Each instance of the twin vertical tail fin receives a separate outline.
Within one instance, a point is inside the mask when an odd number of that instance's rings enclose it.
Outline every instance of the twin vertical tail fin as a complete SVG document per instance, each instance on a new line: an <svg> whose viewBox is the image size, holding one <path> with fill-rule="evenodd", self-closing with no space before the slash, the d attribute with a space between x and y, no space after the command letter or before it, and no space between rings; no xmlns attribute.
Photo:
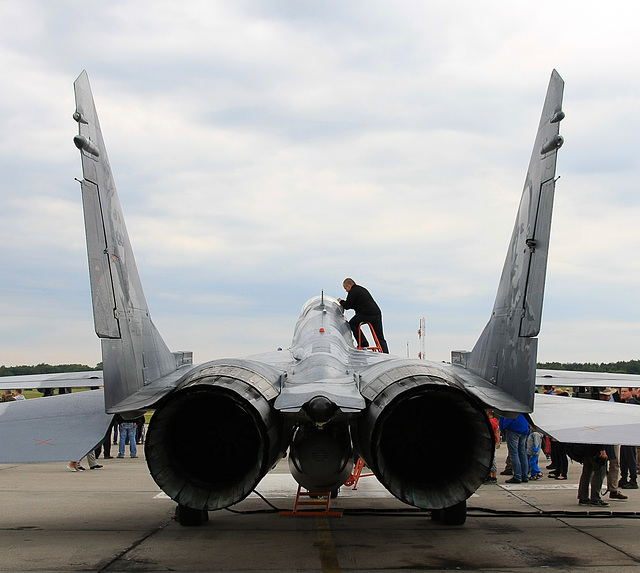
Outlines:
<svg viewBox="0 0 640 573"><path fill-rule="evenodd" d="M102 339L102 348L106 406L108 411L146 385L175 371L182 363L181 354L171 354L150 318L106 152L87 75L84 71L75 82L76 110L74 117L79 126L79 134L73 139L81 154L83 172L82 191L95 327L97 335ZM557 151L564 141L559 134L559 123L563 119L562 102L564 82L554 69L549 85L517 217L491 317L472 352L455 355L454 362L462 363L470 371L493 383L521 402L526 410L532 411L537 352L537 338L540 328L555 182Z"/></svg>
<svg viewBox="0 0 640 573"><path fill-rule="evenodd" d="M96 334L102 339L102 350L106 407L108 411L124 399L151 382L176 370L179 360L167 347L151 320L134 258L106 151L86 71L75 80L76 111L73 116L79 126L79 134L74 137L74 143L80 151L84 178L81 183L94 318Z"/></svg>
<svg viewBox="0 0 640 573"><path fill-rule="evenodd" d="M460 357L467 369L495 384L521 402L530 412L533 407L537 353L537 338L540 328L554 194L557 152L564 142L559 132L559 125L564 116L562 105L564 81L554 69L551 77L514 227L491 317L472 352Z"/></svg>

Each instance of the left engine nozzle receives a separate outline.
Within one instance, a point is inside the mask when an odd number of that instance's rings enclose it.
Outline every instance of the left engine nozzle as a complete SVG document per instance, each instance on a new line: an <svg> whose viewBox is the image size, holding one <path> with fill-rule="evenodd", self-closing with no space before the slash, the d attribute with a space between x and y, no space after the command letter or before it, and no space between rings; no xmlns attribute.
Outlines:
<svg viewBox="0 0 640 573"><path fill-rule="evenodd" d="M227 507L244 499L283 454L286 448L284 427L280 416L256 389L240 380L225 378L222 383L218 377L207 377L173 393L153 415L147 435L145 453L151 475L164 492L181 505L195 509L214 510Z"/></svg>

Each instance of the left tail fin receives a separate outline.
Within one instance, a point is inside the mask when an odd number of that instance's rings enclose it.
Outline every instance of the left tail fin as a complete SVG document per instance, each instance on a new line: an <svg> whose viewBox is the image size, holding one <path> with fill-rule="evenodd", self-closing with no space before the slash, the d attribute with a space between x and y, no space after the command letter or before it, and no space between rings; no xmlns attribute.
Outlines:
<svg viewBox="0 0 640 573"><path fill-rule="evenodd" d="M563 144L563 138L559 134L559 123L564 117L562 106L564 81L554 69L551 77L526 178L522 197L491 317L472 352L458 357L458 362L466 363L467 369L492 382L532 410L537 353L537 336L540 329L555 183L557 151Z"/></svg>
<svg viewBox="0 0 640 573"><path fill-rule="evenodd" d="M79 126L79 134L73 139L81 154L84 179L81 183L95 327L96 333L102 340L103 371L107 411L147 384L176 370L180 360L170 352L151 320L135 261L107 155L87 74L84 70L75 82L76 111L73 115Z"/></svg>

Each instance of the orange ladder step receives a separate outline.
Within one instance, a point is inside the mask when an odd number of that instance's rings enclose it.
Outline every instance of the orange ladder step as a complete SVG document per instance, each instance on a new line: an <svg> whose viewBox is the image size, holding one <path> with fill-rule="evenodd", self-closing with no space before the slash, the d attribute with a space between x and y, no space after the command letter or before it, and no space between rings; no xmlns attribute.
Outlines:
<svg viewBox="0 0 640 573"><path fill-rule="evenodd" d="M365 462L362 458L358 458L358 459L353 472L349 479L345 483L346 486L353 486L353 490L357 490L357 485L360 478L365 477L373 476L373 473L367 473L363 474L362 472L365 466Z"/></svg>
<svg viewBox="0 0 640 573"><path fill-rule="evenodd" d="M377 335L370 322L363 321L359 323L358 330L358 349L363 349L375 351L382 353L383 351L379 341ZM362 329L361 331L363 325L368 325L372 335L375 342L375 346L363 347L362 344Z"/></svg>
<svg viewBox="0 0 640 573"><path fill-rule="evenodd" d="M296 499L293 511L280 511L279 514L283 516L290 516L341 517L344 511L338 510L330 511L331 496L331 492L318 492L302 491L302 487L298 484ZM313 499L307 500L301 499L301 497L308 497ZM312 509L324 506L324 510ZM312 508L310 509L303 509L302 506Z"/></svg>

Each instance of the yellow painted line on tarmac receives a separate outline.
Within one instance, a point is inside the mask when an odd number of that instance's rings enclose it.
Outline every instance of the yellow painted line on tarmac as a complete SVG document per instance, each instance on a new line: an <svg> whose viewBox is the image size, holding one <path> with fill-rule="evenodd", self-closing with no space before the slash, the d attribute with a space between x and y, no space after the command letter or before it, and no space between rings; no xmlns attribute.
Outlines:
<svg viewBox="0 0 640 573"><path fill-rule="evenodd" d="M315 517L316 521L318 542L319 555L323 573L343 573L335 551L330 525L330 518L324 517Z"/></svg>

